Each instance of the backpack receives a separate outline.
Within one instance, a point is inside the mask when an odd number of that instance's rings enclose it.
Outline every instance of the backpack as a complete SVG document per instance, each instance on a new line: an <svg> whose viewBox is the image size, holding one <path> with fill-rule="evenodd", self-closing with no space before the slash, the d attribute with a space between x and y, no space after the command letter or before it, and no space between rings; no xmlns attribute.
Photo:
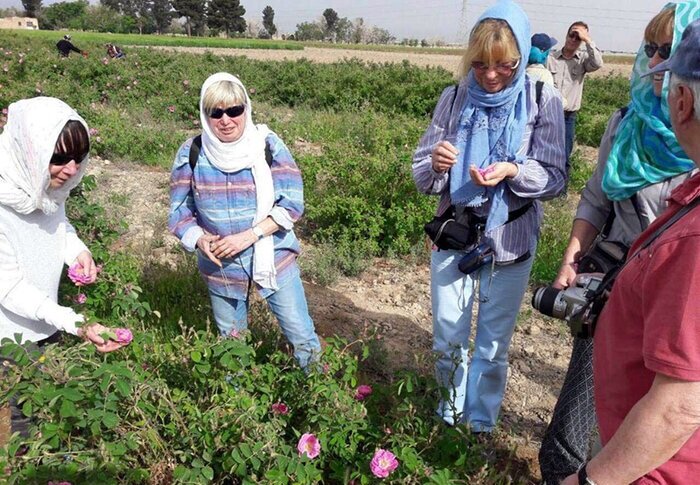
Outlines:
<svg viewBox="0 0 700 485"><path fill-rule="evenodd" d="M191 146L189 154L189 165L192 171L194 171L201 149L202 144L201 135L197 135L193 140ZM265 148L265 157L267 164L271 167L273 159L271 149L268 143L266 141Z"/></svg>

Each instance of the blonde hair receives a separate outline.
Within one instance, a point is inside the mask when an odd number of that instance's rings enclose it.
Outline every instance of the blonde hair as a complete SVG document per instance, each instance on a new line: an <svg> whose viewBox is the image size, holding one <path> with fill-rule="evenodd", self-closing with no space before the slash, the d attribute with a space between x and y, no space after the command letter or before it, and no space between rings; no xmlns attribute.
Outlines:
<svg viewBox="0 0 700 485"><path fill-rule="evenodd" d="M203 98L203 108L206 114L218 106L227 107L246 103L246 95L244 89L239 85L230 81L223 80L212 84L206 91Z"/></svg>
<svg viewBox="0 0 700 485"><path fill-rule="evenodd" d="M498 19L485 19L474 27L471 33L468 46L460 64L459 74L460 78L465 76L471 67L472 62L479 61L491 65L501 62L509 62L519 60L521 56L515 37L510 27L506 21Z"/></svg>
<svg viewBox="0 0 700 485"><path fill-rule="evenodd" d="M673 39L675 14L675 6L664 9L659 13L650 21L645 30L644 37L647 42L655 42L659 43L660 39L669 38Z"/></svg>

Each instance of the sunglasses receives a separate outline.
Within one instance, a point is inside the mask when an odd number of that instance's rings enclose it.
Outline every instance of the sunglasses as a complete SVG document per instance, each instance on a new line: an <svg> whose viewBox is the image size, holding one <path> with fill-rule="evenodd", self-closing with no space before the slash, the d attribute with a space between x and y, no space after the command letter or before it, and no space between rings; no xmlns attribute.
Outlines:
<svg viewBox="0 0 700 485"><path fill-rule="evenodd" d="M74 160L76 164L80 165L85 158L85 156L76 157L75 155L71 154L60 154L54 153L50 160L50 164L57 166L63 166L68 164Z"/></svg>
<svg viewBox="0 0 700 485"><path fill-rule="evenodd" d="M579 36L578 32L571 32L566 36L571 39L580 40L580 36Z"/></svg>
<svg viewBox="0 0 700 485"><path fill-rule="evenodd" d="M234 118L239 116L244 113L245 109L245 105L239 105L235 106L232 106L224 109L220 108L216 108L210 111L209 117L215 119L221 119L225 113L229 118Z"/></svg>
<svg viewBox="0 0 700 485"><path fill-rule="evenodd" d="M672 43L666 43L659 46L655 43L649 43L644 46L644 51L647 57L652 58L658 52L659 57L664 60L667 60L670 56L672 48Z"/></svg>
<svg viewBox="0 0 700 485"><path fill-rule="evenodd" d="M505 75L509 75L521 64L519 59L513 62L505 63L499 63L492 66L483 62L479 61L475 61L471 63L471 68L482 73L487 71L492 67L498 74Z"/></svg>

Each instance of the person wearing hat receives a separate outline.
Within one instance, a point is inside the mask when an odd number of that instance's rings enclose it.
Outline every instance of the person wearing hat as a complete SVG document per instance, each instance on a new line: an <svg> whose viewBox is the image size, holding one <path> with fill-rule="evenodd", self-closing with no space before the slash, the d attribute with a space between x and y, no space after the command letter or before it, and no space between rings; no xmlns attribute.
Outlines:
<svg viewBox="0 0 700 485"><path fill-rule="evenodd" d="M77 48L71 41L71 36L66 33L63 38L57 42L56 46L59 52L62 57L68 57L71 51L78 53L86 57L88 53Z"/></svg>
<svg viewBox="0 0 700 485"><path fill-rule="evenodd" d="M557 40L544 33L537 33L532 36L531 41L531 48L528 60L528 65L526 71L527 74L533 82L541 81L554 87L554 82L552 74L545 66L549 54L552 47L557 44ZM566 104L563 108L566 109Z"/></svg>
<svg viewBox="0 0 700 485"><path fill-rule="evenodd" d="M700 474L700 326L700 309L696 299L700 292L700 175L696 174L671 192L668 209L639 237L631 249L627 264L617 276L608 301L599 318L594 339L594 393L603 449L576 474L569 475L562 484L669 484L696 483ZM700 168L700 18L688 25L671 57L648 71L647 76L665 76L668 88L667 101L675 137L688 158Z"/></svg>
<svg viewBox="0 0 700 485"><path fill-rule="evenodd" d="M561 49L553 50L547 60L547 67L553 76L555 86L560 92L564 101L565 109L565 122L566 136L567 174L570 168L570 157L573 147L577 114L581 106L585 74L599 70L603 65L603 57L601 52L597 47L590 36L588 26L585 22L577 21L569 27L564 45Z"/></svg>

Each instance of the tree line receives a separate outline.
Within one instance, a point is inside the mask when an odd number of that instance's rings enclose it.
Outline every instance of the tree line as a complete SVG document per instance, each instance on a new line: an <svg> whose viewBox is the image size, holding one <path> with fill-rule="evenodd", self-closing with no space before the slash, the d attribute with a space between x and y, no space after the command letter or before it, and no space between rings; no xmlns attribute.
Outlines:
<svg viewBox="0 0 700 485"><path fill-rule="evenodd" d="M275 24L275 12L271 6L266 6L262 12L261 23L251 20L247 22L244 18L246 10L239 0L100 0L100 4L90 4L87 0L65 1L43 6L41 0L22 0L24 11L13 8L0 9L0 16L25 16L37 18L41 29L51 30L56 29L82 30L104 32L150 34L181 33L190 36L218 35L271 38L279 32ZM296 25L296 31L290 35L281 37L291 40L336 42L362 44L382 44L397 43L397 39L386 29L366 24L363 18L352 20L341 16L333 8L325 8L318 20L302 22ZM426 47L432 44L424 39L403 39L400 44Z"/></svg>

